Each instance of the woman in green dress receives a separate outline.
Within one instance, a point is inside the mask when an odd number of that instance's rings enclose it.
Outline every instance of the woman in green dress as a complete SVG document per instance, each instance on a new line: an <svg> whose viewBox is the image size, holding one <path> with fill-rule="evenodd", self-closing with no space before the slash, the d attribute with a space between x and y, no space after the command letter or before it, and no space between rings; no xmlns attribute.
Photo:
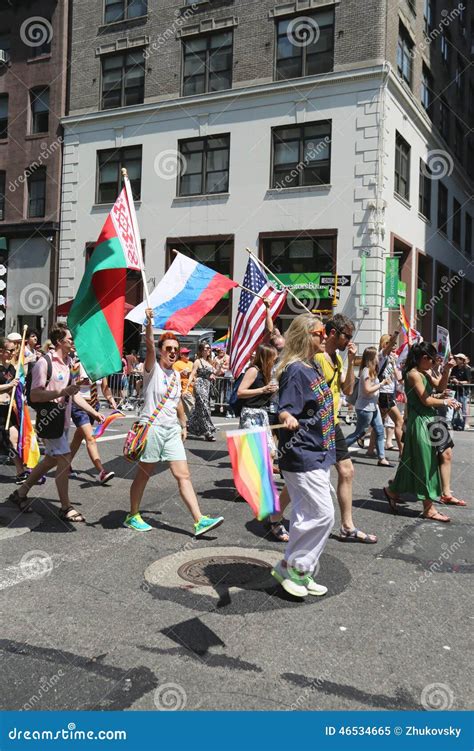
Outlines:
<svg viewBox="0 0 474 751"><path fill-rule="evenodd" d="M404 371L404 378L407 401L408 415L402 456L395 478L384 491L392 512L396 514L396 505L400 493L412 493L423 502L423 517L438 522L450 522L450 517L438 512L433 505L433 501L438 500L442 493L442 487L439 466L443 452L450 451L453 445L447 425L438 417L436 408L446 406L457 408L458 404L454 399L444 398L444 392L448 383L449 373L456 362L449 360L440 378L435 378L431 372L436 361L437 353L433 345L423 342L410 348ZM440 397L431 396L434 390L442 393Z"/></svg>

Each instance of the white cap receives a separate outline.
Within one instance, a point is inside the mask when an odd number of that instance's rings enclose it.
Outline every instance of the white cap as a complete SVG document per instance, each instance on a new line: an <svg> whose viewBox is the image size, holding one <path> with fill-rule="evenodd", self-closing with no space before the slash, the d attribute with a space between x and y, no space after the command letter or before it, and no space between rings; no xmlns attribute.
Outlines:
<svg viewBox="0 0 474 751"><path fill-rule="evenodd" d="M453 356L456 358L467 360L467 356L462 353L460 353Z"/></svg>
<svg viewBox="0 0 474 751"><path fill-rule="evenodd" d="M13 332L9 334L8 333L7 339L12 342L17 342L22 340L22 336L18 333L17 332Z"/></svg>

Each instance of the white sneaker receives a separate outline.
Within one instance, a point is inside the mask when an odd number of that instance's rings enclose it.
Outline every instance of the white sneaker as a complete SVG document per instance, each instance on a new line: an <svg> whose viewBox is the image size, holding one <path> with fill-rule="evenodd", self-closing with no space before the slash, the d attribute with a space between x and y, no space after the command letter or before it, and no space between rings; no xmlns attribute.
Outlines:
<svg viewBox="0 0 474 751"><path fill-rule="evenodd" d="M290 567L283 568L281 561L274 566L271 572L272 576L279 582L284 590L293 596L302 598L307 596L308 590L304 583L307 577L302 576L294 569Z"/></svg>
<svg viewBox="0 0 474 751"><path fill-rule="evenodd" d="M323 596L328 592L328 588L322 585L317 584L314 580L311 575L306 575L308 576L304 579L304 583L307 590L308 594L316 596Z"/></svg>

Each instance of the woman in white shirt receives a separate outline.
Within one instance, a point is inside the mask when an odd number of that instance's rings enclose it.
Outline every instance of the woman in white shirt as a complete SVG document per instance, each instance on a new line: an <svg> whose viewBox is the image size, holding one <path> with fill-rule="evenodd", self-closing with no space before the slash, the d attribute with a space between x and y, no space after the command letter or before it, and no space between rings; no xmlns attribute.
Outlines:
<svg viewBox="0 0 474 751"><path fill-rule="evenodd" d="M392 466L385 457L384 438L384 428L378 403L380 387L389 382L389 378L385 378L380 382L378 376L378 355L376 347L369 347L364 350L360 367L359 376L358 396L355 406L357 422L354 432L346 437L347 446L353 445L356 441L364 436L370 426L374 428L378 459L378 465L388 467Z"/></svg>

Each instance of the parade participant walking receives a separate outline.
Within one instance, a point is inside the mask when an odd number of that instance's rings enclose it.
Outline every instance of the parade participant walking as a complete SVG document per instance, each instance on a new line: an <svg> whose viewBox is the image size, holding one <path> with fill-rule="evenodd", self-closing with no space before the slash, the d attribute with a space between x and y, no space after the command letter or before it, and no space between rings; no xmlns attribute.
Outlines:
<svg viewBox="0 0 474 751"><path fill-rule="evenodd" d="M454 356L456 364L451 373L451 383L455 385L456 395L456 400L462 405L462 411L455 413L453 420L453 426L454 430L464 430L467 414L467 409L469 401L469 389L465 387L471 383L471 372L468 366L468 358L462 352Z"/></svg>
<svg viewBox="0 0 474 751"><path fill-rule="evenodd" d="M48 334L56 351L42 357L35 365L32 373L31 390L31 403L55 402L62 408L64 423L62 435L58 438L43 438L45 449L45 457L31 472L27 480L7 499L14 503L24 512L29 511L30 501L26 496L30 491L50 469L56 466L55 480L61 505L60 517L67 522L85 522L85 517L73 507L69 498L69 468L71 459L68 438L68 431L70 423L72 401L87 411L91 410L89 406L79 395L79 387L70 383L70 354L73 348L73 340L70 332L64 324L56 323ZM51 366L51 376L48 381L48 358Z"/></svg>
<svg viewBox="0 0 474 751"><path fill-rule="evenodd" d="M72 462L84 439L87 451L94 466L99 472L99 482L103 485L110 481L116 474L112 471L107 471L102 464L92 426L95 421L103 422L105 418L99 411L99 405L98 390L100 385L103 394L112 408L116 410L116 403L105 376L101 381L91 383L82 365L80 365L80 375L76 382L80 389L80 395L88 404L91 409L89 413L82 409L73 402L71 416L76 429L70 445L71 460L70 477L77 477L77 473L72 468Z"/></svg>
<svg viewBox="0 0 474 751"><path fill-rule="evenodd" d="M25 344L25 348L24 353L25 355L24 364L29 365L36 362L39 356L36 348L38 344L38 333L32 329L28 329L26 335Z"/></svg>
<svg viewBox="0 0 474 751"><path fill-rule="evenodd" d="M357 348L351 341L354 329L354 324L346 315L337 314L325 325L326 339L316 355L316 362L320 365L326 381L333 394L336 450L336 462L335 467L338 474L337 496L341 517L340 540L345 541L372 544L377 543L376 535L366 533L355 527L352 515L352 489L354 470L344 435L340 426L338 416L341 393L348 395L352 393L355 381L354 370L354 363L357 353ZM348 363L347 372L343 376L343 363L338 351L348 351Z"/></svg>
<svg viewBox="0 0 474 751"><path fill-rule="evenodd" d="M177 481L181 497L194 520L194 534L198 537L223 523L223 516L212 518L202 514L191 480L183 442L186 437L186 420L183 406L181 402L181 386L179 376L173 369L179 353L179 343L174 334L166 333L161 336L158 345L160 357L157 363L153 333L153 309L146 309L146 353L144 373L144 405L140 420L145 425L156 414L154 421L150 424L145 449L138 464L137 471L131 487L130 497L131 505L130 513L125 518L124 525L136 531L149 531L152 527L143 520L140 514L140 504L147 484L157 463L168 460L171 472Z"/></svg>
<svg viewBox="0 0 474 751"><path fill-rule="evenodd" d="M358 394L355 406L357 417L357 422L354 432L345 437L348 448L364 436L370 426L372 426L376 435L378 460L378 466L393 467L385 458L384 435L384 427L379 410L378 401L380 386L390 379L384 379L381 383L377 375L378 353L376 347L369 347L364 350L359 372L359 379Z"/></svg>
<svg viewBox="0 0 474 751"><path fill-rule="evenodd" d="M396 403L396 390L397 384L401 379L401 373L397 366L397 359L395 353L396 344L399 333L397 329L392 335L386 334L381 337L379 343L378 368L378 378L387 381L380 387L379 398L379 405L383 422L388 414L393 421L395 437L400 455L403 448L402 438L403 428L403 417ZM375 438L372 434L369 442L368 453L369 456L375 456Z"/></svg>
<svg viewBox="0 0 474 751"><path fill-rule="evenodd" d="M443 391L448 382L449 373L454 365L454 360L449 361L439 382L430 373L435 364L437 353L435 347L426 342L411 346L405 365L404 378L407 398L408 414L401 460L395 478L384 491L392 512L397 513L396 505L401 493L412 493L423 502L423 517L438 522L450 523L450 517L437 511L433 504L442 493L440 463L444 454L451 451L453 443L445 424L436 416L436 407L448 406L456 409L459 403L452 399L435 397L431 395L436 388ZM443 502L466 506L465 502L453 497Z"/></svg>
<svg viewBox="0 0 474 751"><path fill-rule="evenodd" d="M211 381L215 379L215 372L213 367L211 346L206 342L201 342L198 347L197 355L193 367L188 383L188 387L194 386L195 405L193 410L189 417L188 424L188 433L194 436L204 436L207 441L216 441L215 435L216 429L212 421L210 405L210 395Z"/></svg>
<svg viewBox="0 0 474 751"><path fill-rule="evenodd" d="M181 381L181 397L186 417L188 419L194 407L194 387L189 385L189 381L193 368L193 364L189 357L190 352L189 348L181 347L178 360L174 364L173 369L179 373Z"/></svg>
<svg viewBox="0 0 474 751"><path fill-rule="evenodd" d="M10 425L8 432L6 429L6 424L12 392L16 387L19 381L16 378L16 370L12 363L12 358L14 355L16 348L14 343L8 340L2 340L0 343L0 452L9 456L13 461L15 465L17 473L15 480L16 484L21 484L28 476L28 472L25 471L24 466L14 447L18 439L18 433L15 426Z"/></svg>
<svg viewBox="0 0 474 751"><path fill-rule="evenodd" d="M312 595L321 596L327 592L327 588L314 582L313 575L334 523L334 511L330 490L329 468L336 461L333 404L333 399L321 369L314 359L315 354L322 351L325 331L321 320L311 314L302 314L294 319L286 333L285 344L278 367L279 387L280 420L286 427L280 431L279 444L280 464L292 504L289 539L283 560L274 567L272 574L287 592L297 597Z"/></svg>

